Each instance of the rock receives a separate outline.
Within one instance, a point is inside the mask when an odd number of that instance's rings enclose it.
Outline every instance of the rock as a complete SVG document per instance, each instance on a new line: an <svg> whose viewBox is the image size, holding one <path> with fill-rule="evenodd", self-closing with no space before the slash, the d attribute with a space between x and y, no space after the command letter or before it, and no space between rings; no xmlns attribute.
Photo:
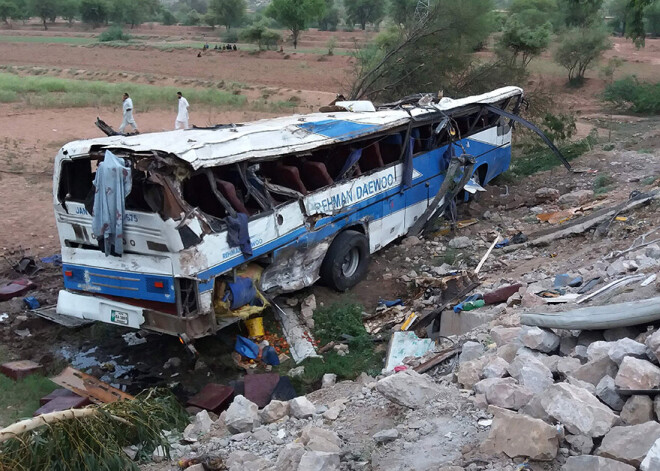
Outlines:
<svg viewBox="0 0 660 471"><path fill-rule="evenodd" d="M654 420L653 401L650 397L643 395L634 395L629 397L622 409L620 415L621 422L626 425L636 425L648 422Z"/></svg>
<svg viewBox="0 0 660 471"><path fill-rule="evenodd" d="M603 331L603 337L608 341L617 341L624 338L629 338L634 339L640 332L640 328L631 326L632 327L622 327L610 329Z"/></svg>
<svg viewBox="0 0 660 471"><path fill-rule="evenodd" d="M621 461L635 467L639 467L652 446L660 437L660 424L653 421L642 424L629 426L617 426L612 428L605 436L600 446L597 450L595 454L601 456Z"/></svg>
<svg viewBox="0 0 660 471"><path fill-rule="evenodd" d="M596 394L596 389L594 385L590 383L583 381L582 381L571 376L569 376L566 381L570 384L579 388L587 390L590 393L595 396Z"/></svg>
<svg viewBox="0 0 660 471"><path fill-rule="evenodd" d="M615 377L617 373L617 365L607 356L591 361L589 361L572 372L570 375L575 378L589 383L595 386L598 384L603 377L608 376Z"/></svg>
<svg viewBox="0 0 660 471"><path fill-rule="evenodd" d="M599 437L605 435L617 420L617 416L594 396L586 390L567 383L558 383L551 386L539 396L541 405L548 415L554 420L563 424L568 432L577 435L585 435L591 437Z"/></svg>
<svg viewBox="0 0 660 471"><path fill-rule="evenodd" d="M301 366L290 369L288 372L288 376L292 378L301 376L304 374L305 368L304 366Z"/></svg>
<svg viewBox="0 0 660 471"><path fill-rule="evenodd" d="M276 400L273 400L261 410L259 414L262 422L268 424L279 420L289 415L289 404L290 403Z"/></svg>
<svg viewBox="0 0 660 471"><path fill-rule="evenodd" d="M335 453L339 454L341 452L341 448L335 444L329 441L322 437L315 437L306 442L306 448L309 450L325 452L331 453Z"/></svg>
<svg viewBox="0 0 660 471"><path fill-rule="evenodd" d="M660 361L660 329L647 337L646 341L646 345L655 356L658 361Z"/></svg>
<svg viewBox="0 0 660 471"><path fill-rule="evenodd" d="M459 357L459 364L477 359L483 356L485 348L480 342L468 341L463 344L461 353Z"/></svg>
<svg viewBox="0 0 660 471"><path fill-rule="evenodd" d="M571 336L564 336L566 337L561 337L559 351L561 355L566 356L570 356L573 350L577 345L577 341L578 341L577 337Z"/></svg>
<svg viewBox="0 0 660 471"><path fill-rule="evenodd" d="M301 306L301 314L302 318L306 321L313 318L313 314L317 307L315 295L313 293L302 300Z"/></svg>
<svg viewBox="0 0 660 471"><path fill-rule="evenodd" d="M571 356L579 359L582 361L587 361L587 347L582 345L577 344L574 348L570 355Z"/></svg>
<svg viewBox="0 0 660 471"><path fill-rule="evenodd" d="M519 354L509 366L508 369L509 374L517 380L520 385L533 393L539 393L554 383L552 373L548 367L543 364L540 360L533 356L521 355Z"/></svg>
<svg viewBox="0 0 660 471"><path fill-rule="evenodd" d="M517 355L517 352L520 347L517 343L510 343L497 348L497 356L503 359L508 363L511 363Z"/></svg>
<svg viewBox="0 0 660 471"><path fill-rule="evenodd" d="M621 462L606 458L594 456L585 455L583 456L570 456L560 471L635 471L635 469L631 466Z"/></svg>
<svg viewBox="0 0 660 471"><path fill-rule="evenodd" d="M412 247L418 245L422 242L417 236L412 236L404 238L401 242L401 245L405 247Z"/></svg>
<svg viewBox="0 0 660 471"><path fill-rule="evenodd" d="M589 201L593 198L594 194L593 190L578 190L559 196L558 203L563 206L576 206L581 205Z"/></svg>
<svg viewBox="0 0 660 471"><path fill-rule="evenodd" d="M241 395L237 395L224 416L224 420L228 430L233 434L251 431L259 424L258 406Z"/></svg>
<svg viewBox="0 0 660 471"><path fill-rule="evenodd" d="M518 410L527 404L535 394L528 389L512 382L501 381L488 385L485 389L485 395L488 403L496 406L508 409Z"/></svg>
<svg viewBox="0 0 660 471"><path fill-rule="evenodd" d="M299 419L307 418L313 416L316 411L316 406L304 396L299 396L289 401L290 414L295 417Z"/></svg>
<svg viewBox="0 0 660 471"><path fill-rule="evenodd" d="M596 387L596 394L599 399L614 410L619 411L622 409L625 403L625 399L617 392L614 380L611 376L604 376Z"/></svg>
<svg viewBox="0 0 660 471"><path fill-rule="evenodd" d="M337 420L342 410L340 407L336 406L332 407L330 407L327 411L323 412L323 418L327 419L332 421Z"/></svg>
<svg viewBox="0 0 660 471"><path fill-rule="evenodd" d="M589 437L582 435L572 435L568 434L565 438L573 450L580 454L586 455L590 454L594 446L593 439Z"/></svg>
<svg viewBox="0 0 660 471"><path fill-rule="evenodd" d="M267 443L268 442L272 442L273 438L272 434L264 427L260 427L260 428L254 431L251 436L254 440L261 442Z"/></svg>
<svg viewBox="0 0 660 471"><path fill-rule="evenodd" d="M193 465L186 468L185 471L206 471L206 469L203 464L199 463L194 465Z"/></svg>
<svg viewBox="0 0 660 471"><path fill-rule="evenodd" d="M302 443L292 442L283 447L279 452L275 467L276 471L293 471L298 469L302 456L306 452Z"/></svg>
<svg viewBox="0 0 660 471"><path fill-rule="evenodd" d="M537 203L544 203L558 200L560 198L560 194L559 190L552 188L548 188L544 187L538 189L535 193L535 199Z"/></svg>
<svg viewBox="0 0 660 471"><path fill-rule="evenodd" d="M490 333L491 337L498 347L512 343L520 345L519 336L522 329L519 327L510 327L496 326L491 329Z"/></svg>
<svg viewBox="0 0 660 471"><path fill-rule="evenodd" d="M322 380L322 388L327 388L331 387L335 385L337 378L337 374L327 373L323 375Z"/></svg>
<svg viewBox="0 0 660 471"><path fill-rule="evenodd" d="M228 471L241 471L247 469L251 471L264 471L270 467L270 463L263 459L248 451L239 450L237 451L233 451L228 457L225 463Z"/></svg>
<svg viewBox="0 0 660 471"><path fill-rule="evenodd" d="M519 413L535 418L540 419L548 423L552 423L552 420L543 407L540 395L535 395L524 407L519 410Z"/></svg>
<svg viewBox="0 0 660 471"><path fill-rule="evenodd" d="M193 422L186 427L183 433L183 438L187 441L192 442L196 442L200 437L209 433L213 422L206 410L203 410L196 414Z"/></svg>
<svg viewBox="0 0 660 471"><path fill-rule="evenodd" d="M164 363L163 368L164 369L177 368L181 366L182 362L181 358L175 357L171 357Z"/></svg>
<svg viewBox="0 0 660 471"><path fill-rule="evenodd" d="M474 390L476 394L484 394L485 396L486 391L491 385L504 383L516 385L518 383L514 378L508 377L504 378L487 378L480 381L473 386L473 390Z"/></svg>
<svg viewBox="0 0 660 471"><path fill-rule="evenodd" d="M153 452L152 455L152 459L155 463L159 463L163 461L167 456L165 450L162 446L158 446Z"/></svg>
<svg viewBox="0 0 660 471"><path fill-rule="evenodd" d="M470 238L463 236L459 236L461 237L456 237L449 241L448 246L449 248L456 249L461 249L468 248L473 246L473 242Z"/></svg>
<svg viewBox="0 0 660 471"><path fill-rule="evenodd" d="M338 447L341 446L342 442L340 438L333 431L311 425L308 425L302 429L300 436L300 442L306 445L312 440L315 439L320 438L333 444Z"/></svg>
<svg viewBox="0 0 660 471"><path fill-rule="evenodd" d="M339 471L340 467L340 457L338 453L331 453L319 451L306 451L302 456L297 470L304 471Z"/></svg>
<svg viewBox="0 0 660 471"><path fill-rule="evenodd" d="M397 429L393 428L394 429L389 429L378 432L372 436L372 437L377 444L381 444L390 442L399 438L399 433Z"/></svg>
<svg viewBox="0 0 660 471"><path fill-rule="evenodd" d="M640 471L655 471L660 470L660 439L655 441L655 442L640 465Z"/></svg>
<svg viewBox="0 0 660 471"><path fill-rule="evenodd" d="M597 341L590 344L587 348L587 357L589 361L594 361L609 356L609 351L612 346L612 342L604 341Z"/></svg>
<svg viewBox="0 0 660 471"><path fill-rule="evenodd" d="M624 338L612 343L608 353L609 357L619 366L626 356L630 356L641 359L646 357L647 346L629 338Z"/></svg>
<svg viewBox="0 0 660 471"><path fill-rule="evenodd" d="M523 326L519 336L521 343L530 349L540 351L544 353L552 353L559 347L560 337L548 330L537 327Z"/></svg>
<svg viewBox="0 0 660 471"><path fill-rule="evenodd" d="M512 458L520 457L543 461L551 461L556 457L558 450L558 440L556 428L538 419L533 418L493 406L489 406L488 411L494 415L493 421L488 438L482 445L482 450L487 453L503 453Z"/></svg>
<svg viewBox="0 0 660 471"><path fill-rule="evenodd" d="M660 369L648 361L629 357L625 357L622 362L615 378L615 385L622 389L653 389L660 386Z"/></svg>
<svg viewBox="0 0 660 471"><path fill-rule="evenodd" d="M466 388L470 389L478 382L480 381L484 363L483 359L476 360L465 362L459 365L457 376L458 383L462 384Z"/></svg>
<svg viewBox="0 0 660 471"><path fill-rule="evenodd" d="M406 370L381 379L377 382L376 389L384 396L391 401L397 404L414 409L422 407L426 405L441 393L439 386L427 375L422 375L412 370Z"/></svg>
<svg viewBox="0 0 660 471"><path fill-rule="evenodd" d="M573 372L581 366L581 363L579 359L571 357L561 357L557 362L556 371L561 374L567 376Z"/></svg>
<svg viewBox="0 0 660 471"><path fill-rule="evenodd" d="M482 376L485 378L501 378L507 375L508 373L507 369L509 365L507 361L500 357L496 357L483 369Z"/></svg>

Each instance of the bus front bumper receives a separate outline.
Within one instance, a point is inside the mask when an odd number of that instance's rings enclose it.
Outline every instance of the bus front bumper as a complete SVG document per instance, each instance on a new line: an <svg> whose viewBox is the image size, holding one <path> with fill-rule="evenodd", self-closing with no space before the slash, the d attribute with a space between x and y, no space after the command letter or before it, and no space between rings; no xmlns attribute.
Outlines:
<svg viewBox="0 0 660 471"><path fill-rule="evenodd" d="M87 320L104 322L115 325L137 329L141 328L145 321L144 314L144 309L131 305L107 299L72 293L65 290L60 290L58 297L57 308L56 313Z"/></svg>

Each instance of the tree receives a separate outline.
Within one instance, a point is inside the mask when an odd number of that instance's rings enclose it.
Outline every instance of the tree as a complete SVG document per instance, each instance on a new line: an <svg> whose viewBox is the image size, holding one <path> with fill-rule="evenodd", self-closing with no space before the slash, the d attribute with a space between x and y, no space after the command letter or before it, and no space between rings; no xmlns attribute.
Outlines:
<svg viewBox="0 0 660 471"><path fill-rule="evenodd" d="M110 7L109 18L114 22L120 24L130 24L132 28L144 22L146 18L152 16L158 11L159 7L158 0L112 0Z"/></svg>
<svg viewBox="0 0 660 471"><path fill-rule="evenodd" d="M656 36L660 35L660 0L655 0L652 4L647 7L645 11L645 15L647 22L647 30L650 35Z"/></svg>
<svg viewBox="0 0 660 471"><path fill-rule="evenodd" d="M16 14L16 9L15 4L8 0L0 0L0 18L5 24L9 24L9 18L13 18Z"/></svg>
<svg viewBox="0 0 660 471"><path fill-rule="evenodd" d="M167 25L174 25L178 22L175 16L169 9L165 8L162 11L162 18L161 20L162 24Z"/></svg>
<svg viewBox="0 0 660 471"><path fill-rule="evenodd" d="M549 22L537 27L531 27L519 19L518 15L511 15L507 21L501 36L498 41L498 52L499 56L506 59L511 66L526 68L531 59L541 54L549 46L552 26Z"/></svg>
<svg viewBox="0 0 660 471"><path fill-rule="evenodd" d="M340 20L340 12L335 6L334 0L325 0L326 5L324 14L322 14L318 21L319 21L319 29L322 31L336 31L338 25Z"/></svg>
<svg viewBox="0 0 660 471"><path fill-rule="evenodd" d="M393 22L399 25L404 25L409 23L414 17L417 4L417 0L390 0L389 4L388 13Z"/></svg>
<svg viewBox="0 0 660 471"><path fill-rule="evenodd" d="M625 33L626 37L632 39L637 47L641 47L645 45L645 38L646 32L644 22L645 10L650 6L654 4L654 0L629 0L628 7L628 19Z"/></svg>
<svg viewBox="0 0 660 471"><path fill-rule="evenodd" d="M263 50L264 46L270 49L271 46L275 46L280 39L281 41L281 35L275 31L269 29L267 26L265 21L259 21L240 31L240 38L244 41L257 44L260 50Z"/></svg>
<svg viewBox="0 0 660 471"><path fill-rule="evenodd" d="M300 32L307 29L310 22L324 14L325 6L325 0L272 0L266 11L266 15L276 20L290 30L292 34L294 49L296 49Z"/></svg>
<svg viewBox="0 0 660 471"><path fill-rule="evenodd" d="M567 69L569 82L580 84L584 79L585 73L595 60L599 59L605 51L612 47L608 32L601 28L575 28L566 32L563 36L554 55L555 61L563 67Z"/></svg>
<svg viewBox="0 0 660 471"><path fill-rule="evenodd" d="M360 24L362 29L365 30L367 23L379 23L382 19L384 15L384 2L381 0L344 0L344 4L348 17L351 22Z"/></svg>
<svg viewBox="0 0 660 471"><path fill-rule="evenodd" d="M68 21L70 27L72 25L76 17L78 16L80 8L80 0L60 0L60 14L64 19Z"/></svg>
<svg viewBox="0 0 660 471"><path fill-rule="evenodd" d="M80 10L81 18L83 22L90 25L94 28L106 23L108 19L109 11L107 3L103 0L81 0Z"/></svg>
<svg viewBox="0 0 660 471"><path fill-rule="evenodd" d="M58 0L31 0L30 5L30 9L33 14L41 19L44 27L44 31L48 29L47 25L47 21L53 17L57 16L58 8Z"/></svg>
<svg viewBox="0 0 660 471"><path fill-rule="evenodd" d="M584 27L593 25L600 20L599 12L603 4L603 0L558 0L558 5L561 12L563 13L566 26L571 27Z"/></svg>
<svg viewBox="0 0 660 471"><path fill-rule="evenodd" d="M509 9L509 16L517 16L522 23L532 28L541 26L549 21L556 28L563 24L564 17L562 17L556 0L513 0Z"/></svg>
<svg viewBox="0 0 660 471"><path fill-rule="evenodd" d="M209 7L209 13L214 15L217 23L225 26L228 31L232 26L239 25L245 15L247 7L245 0L211 0Z"/></svg>

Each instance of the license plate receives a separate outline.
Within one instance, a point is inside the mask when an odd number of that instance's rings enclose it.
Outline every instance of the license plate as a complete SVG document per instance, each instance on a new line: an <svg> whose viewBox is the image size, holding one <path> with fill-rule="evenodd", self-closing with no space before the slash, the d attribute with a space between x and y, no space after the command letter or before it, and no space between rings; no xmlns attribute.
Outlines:
<svg viewBox="0 0 660 471"><path fill-rule="evenodd" d="M126 312L114 310L111 310L111 322L124 325L128 325L129 319L129 314Z"/></svg>

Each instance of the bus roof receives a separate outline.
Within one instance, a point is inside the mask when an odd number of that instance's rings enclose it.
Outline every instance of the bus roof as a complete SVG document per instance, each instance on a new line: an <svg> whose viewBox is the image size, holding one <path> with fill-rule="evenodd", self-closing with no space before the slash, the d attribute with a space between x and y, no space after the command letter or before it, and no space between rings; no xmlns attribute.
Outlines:
<svg viewBox="0 0 660 471"><path fill-rule="evenodd" d="M511 97L522 95L522 89L515 87L505 87L483 94L459 99L443 98L437 103L424 107L416 107L408 110L400 109L387 109L378 111L315 113L267 119L236 125L221 126L214 128L170 131L127 136L116 136L71 142L62 148L69 158L88 154L92 148L123 150L137 152L159 151L174 155L187 162L195 169L224 165L246 160L309 151L320 147L343 142L385 131L408 123L410 119L439 111L446 112L470 105L495 103Z"/></svg>

